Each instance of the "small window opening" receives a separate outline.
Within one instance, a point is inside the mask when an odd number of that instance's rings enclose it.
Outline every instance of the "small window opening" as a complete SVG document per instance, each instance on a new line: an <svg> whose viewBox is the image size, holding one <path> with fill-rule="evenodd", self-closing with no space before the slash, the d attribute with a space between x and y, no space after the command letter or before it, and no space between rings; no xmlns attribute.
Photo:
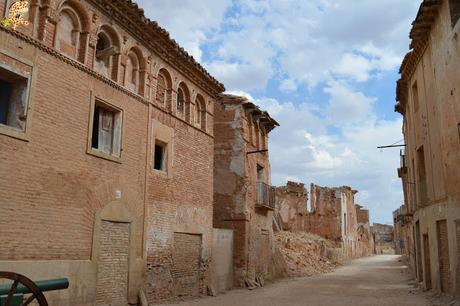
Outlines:
<svg viewBox="0 0 460 306"><path fill-rule="evenodd" d="M179 113L184 113L185 100L185 96L183 91L180 87L178 90L177 107L178 114Z"/></svg>
<svg viewBox="0 0 460 306"><path fill-rule="evenodd" d="M107 108L100 104L96 104L94 111L92 135L92 148L107 154L119 157L120 153L121 133L121 113L122 112Z"/></svg>
<svg viewBox="0 0 460 306"><path fill-rule="evenodd" d="M15 73L0 67L0 124L15 128L21 130L25 130L26 120L28 88L28 79Z"/></svg>
<svg viewBox="0 0 460 306"><path fill-rule="evenodd" d="M166 171L166 144L162 142L158 141L155 142L154 153L154 169L157 170L162 171Z"/></svg>
<svg viewBox="0 0 460 306"><path fill-rule="evenodd" d="M455 26L460 18L460 2L457 0L449 0L450 12L451 17L451 21L452 27L456 27Z"/></svg>
<svg viewBox="0 0 460 306"><path fill-rule="evenodd" d="M414 108L415 112L418 112L419 108L419 101L418 88L417 83L414 83L413 87L412 85L412 93Z"/></svg>
<svg viewBox="0 0 460 306"><path fill-rule="evenodd" d="M265 177L264 176L264 167L258 164L257 167L257 181L260 182L264 182Z"/></svg>

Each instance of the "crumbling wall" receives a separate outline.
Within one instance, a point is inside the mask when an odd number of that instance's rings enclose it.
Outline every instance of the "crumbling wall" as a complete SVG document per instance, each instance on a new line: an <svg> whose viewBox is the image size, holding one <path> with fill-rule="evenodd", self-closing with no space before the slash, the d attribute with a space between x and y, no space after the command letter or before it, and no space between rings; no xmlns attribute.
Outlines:
<svg viewBox="0 0 460 306"><path fill-rule="evenodd" d="M276 196L275 219L276 224L275 227L277 230L290 231L292 232L307 231L308 210L307 212L308 191L306 189L304 184L289 181L286 186L278 187L276 190Z"/></svg>
<svg viewBox="0 0 460 306"><path fill-rule="evenodd" d="M371 229L374 240L375 246L374 250L375 254L395 254L394 241L394 230L393 226L384 224L374 223Z"/></svg>
<svg viewBox="0 0 460 306"><path fill-rule="evenodd" d="M341 241L342 237L341 207L341 202L336 196L336 192L335 188L321 187L311 183L311 207L308 215L307 230L312 233L333 241Z"/></svg>

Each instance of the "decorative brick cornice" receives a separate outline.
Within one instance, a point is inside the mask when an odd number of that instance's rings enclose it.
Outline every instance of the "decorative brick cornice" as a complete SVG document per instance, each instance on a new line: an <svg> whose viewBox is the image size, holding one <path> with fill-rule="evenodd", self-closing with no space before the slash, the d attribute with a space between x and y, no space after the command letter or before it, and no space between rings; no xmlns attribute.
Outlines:
<svg viewBox="0 0 460 306"><path fill-rule="evenodd" d="M159 107L142 96L138 95L122 86L110 79L98 73L77 61L66 56L54 49L48 46L36 39L30 36L20 32L1 26L0 25L0 30L19 39L56 58L84 72L106 84L117 90L122 92L127 95L142 103L146 105L152 105L158 110L162 112L166 113L170 115L176 119L181 121L189 125L195 129L198 130L212 138L214 138L214 136L202 130L187 122L183 119L176 116L170 113Z"/></svg>
<svg viewBox="0 0 460 306"><path fill-rule="evenodd" d="M87 0L90 2L116 21L119 25L123 27L148 47L151 51L156 53L162 59L183 73L199 86L215 96L224 91L226 87L213 77L191 56L174 40L172 39L167 31L159 26L157 22L151 20L145 17L144 12L136 3L130 0Z"/></svg>
<svg viewBox="0 0 460 306"><path fill-rule="evenodd" d="M440 8L442 4L442 0L424 0L421 4L415 20L412 24L412 28L410 33L411 43L410 45L411 51L406 54L399 71L401 75L401 79L397 83L397 90L395 111L399 112L404 115L408 96L408 82L414 73L428 45L432 27L436 21Z"/></svg>

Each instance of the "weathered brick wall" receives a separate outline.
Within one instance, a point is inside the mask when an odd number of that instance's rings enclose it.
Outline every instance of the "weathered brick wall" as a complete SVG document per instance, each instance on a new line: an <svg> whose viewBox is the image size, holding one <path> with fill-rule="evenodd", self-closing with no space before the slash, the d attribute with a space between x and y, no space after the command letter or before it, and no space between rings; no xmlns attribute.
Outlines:
<svg viewBox="0 0 460 306"><path fill-rule="evenodd" d="M330 240L341 241L342 238L341 207L340 199L336 199L336 193L335 189L329 188L325 188L311 184L311 207L308 219L308 231Z"/></svg>
<svg viewBox="0 0 460 306"><path fill-rule="evenodd" d="M174 130L174 137L169 145L173 146L173 163L168 175L151 169L148 174L148 225L149 229L147 239L148 286L147 291L151 301L163 300L174 294L172 271L174 267L172 256L174 248L174 232L183 232L202 235L202 254L200 258L200 269L203 269L201 276L203 280L200 286L200 294L206 294L206 288L210 283L210 272L208 268L210 260L212 238L213 186L213 138L191 127L179 120L175 120L159 111L153 111L152 119Z"/></svg>
<svg viewBox="0 0 460 306"><path fill-rule="evenodd" d="M198 296L200 293L200 272L201 250L201 236L181 233L174 233L174 242L172 258L173 260L172 270L173 284L173 292L175 296Z"/></svg>
<svg viewBox="0 0 460 306"><path fill-rule="evenodd" d="M102 221L99 252L99 262L97 278L97 286L96 301L97 305L118 305L122 306L127 304L128 278L129 235L130 231L128 223L119 223Z"/></svg>
<svg viewBox="0 0 460 306"><path fill-rule="evenodd" d="M138 28L127 29L114 17L85 1L69 1L81 18L82 26L87 27L87 41L81 41L88 48L80 63L64 56L53 48L56 27L53 23L59 14L57 7L62 1L52 0L48 6L38 9L34 6L35 22L28 28L18 28L19 32L34 36L32 39L0 29L0 60L2 64L16 68L28 64L33 73L26 135L20 139L7 136L0 129L0 173L10 173L0 177L0 208L3 212L0 216L0 241L5 247L0 254L0 260L48 260L97 260L97 254L92 254L95 214L113 200L115 191L122 191L122 200L137 223L130 241L133 262L146 262L150 301L170 297L173 293L171 270L172 266L173 232L180 232L202 235L199 269L200 293L205 293L208 284L212 226L213 170L213 111L217 85L208 75L198 68L191 73L178 70L166 62L170 57L149 48L149 41L142 42L131 35ZM116 160L88 154L90 112L95 97L121 110L123 115L121 159ZM103 24L111 26L114 40L120 40L118 61L110 76L115 82L95 73L93 69L97 34ZM163 123L173 131L174 136L171 142L171 173L165 176L152 171L152 121ZM175 104L179 83L185 83L190 94L189 116L181 116L156 99L156 77L160 69L166 69L171 77L170 95ZM135 47L143 65L139 86L143 90L129 91L125 76L128 54ZM202 95L206 113L206 126L199 124L195 115L195 98ZM196 65L187 58L173 53L175 67ZM81 292L71 289L72 301L79 301ZM124 1L112 1L110 5L126 5ZM0 1L1 11L6 1ZM96 278L95 274L83 278ZM141 282L137 279L132 284Z"/></svg>
<svg viewBox="0 0 460 306"><path fill-rule="evenodd" d="M264 168L265 183L270 183L270 167L267 153L260 153L248 154L246 153L266 149L268 139L259 129L255 128L255 121L250 115L251 110L246 110L238 99L224 97L221 101L221 105L216 108L215 119L214 208L214 227L234 230L234 282L236 286L251 285L256 278L263 279L271 277L269 267L272 259L273 247L272 211L256 205L257 195L258 165Z"/></svg>
<svg viewBox="0 0 460 306"><path fill-rule="evenodd" d="M308 212L307 210L308 192L303 183L288 182L286 186L278 187L276 190L276 206L275 213L280 226L282 230L297 232L298 231L307 231L307 216Z"/></svg>

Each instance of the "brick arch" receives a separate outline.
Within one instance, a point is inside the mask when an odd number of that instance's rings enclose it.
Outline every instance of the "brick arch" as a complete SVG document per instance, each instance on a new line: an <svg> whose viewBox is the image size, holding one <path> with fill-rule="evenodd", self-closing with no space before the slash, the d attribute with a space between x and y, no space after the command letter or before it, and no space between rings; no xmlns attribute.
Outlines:
<svg viewBox="0 0 460 306"><path fill-rule="evenodd" d="M201 128L199 129L206 130L206 105L204 97L200 94L197 94L196 98L195 99L195 109L196 111L195 116L195 120L196 124Z"/></svg>
<svg viewBox="0 0 460 306"><path fill-rule="evenodd" d="M99 28L97 32L97 36L96 51L94 55L94 70L118 83L120 60L120 48L121 44L119 35L111 26L104 24Z"/></svg>
<svg viewBox="0 0 460 306"><path fill-rule="evenodd" d="M141 49L135 45L134 47L130 48L126 55L126 64L124 74L124 85L133 91L143 96L145 89L146 71L147 65L146 60Z"/></svg>
<svg viewBox="0 0 460 306"><path fill-rule="evenodd" d="M184 83L183 81L179 83L177 91L176 110L176 114L180 117L185 117L185 120L190 123L190 103L190 91L188 87L185 82Z"/></svg>
<svg viewBox="0 0 460 306"><path fill-rule="evenodd" d="M75 13L78 17L81 25L81 31L84 32L90 32L90 22L89 17L87 11L83 5L79 2L74 0L63 0L58 7L58 11L60 12L65 9L67 8L71 8Z"/></svg>
<svg viewBox="0 0 460 306"><path fill-rule="evenodd" d="M158 72L157 77L156 100L160 105L165 107L168 111L172 111L172 78L170 72L165 68L161 68Z"/></svg>

